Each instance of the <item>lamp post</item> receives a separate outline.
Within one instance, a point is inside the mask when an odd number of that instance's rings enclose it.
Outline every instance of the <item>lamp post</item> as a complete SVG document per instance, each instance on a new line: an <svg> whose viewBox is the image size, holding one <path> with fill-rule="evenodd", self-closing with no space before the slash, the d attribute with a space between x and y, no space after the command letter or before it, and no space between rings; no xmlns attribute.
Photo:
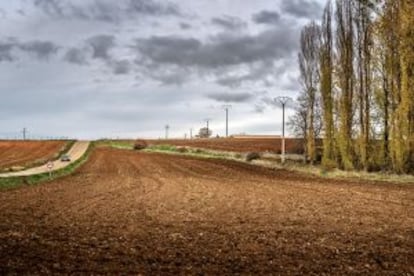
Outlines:
<svg viewBox="0 0 414 276"><path fill-rule="evenodd" d="M293 100L289 97L285 96L279 96L274 99L275 103L280 104L282 107L283 116L282 117L282 139L281 154L282 154L281 158L282 164L285 163L285 150L286 152L285 145L285 110L286 104Z"/></svg>
<svg viewBox="0 0 414 276"><path fill-rule="evenodd" d="M230 110L232 106L230 105L223 105L223 109L225 110L226 114L226 137L228 137L228 120L229 108Z"/></svg>

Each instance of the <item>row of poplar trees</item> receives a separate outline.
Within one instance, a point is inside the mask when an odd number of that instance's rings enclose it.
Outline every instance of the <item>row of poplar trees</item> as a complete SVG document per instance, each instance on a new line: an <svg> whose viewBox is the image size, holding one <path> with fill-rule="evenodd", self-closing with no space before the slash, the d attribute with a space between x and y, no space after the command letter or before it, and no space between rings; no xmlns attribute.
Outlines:
<svg viewBox="0 0 414 276"><path fill-rule="evenodd" d="M299 63L303 89L298 99L298 105L294 119L296 123L300 122L300 126L306 142L306 153L310 162L314 163L320 159L325 167L336 167L347 170L385 170L401 173L409 173L414 171L414 0L338 0L327 2L321 22L312 21L302 29L300 42Z"/></svg>

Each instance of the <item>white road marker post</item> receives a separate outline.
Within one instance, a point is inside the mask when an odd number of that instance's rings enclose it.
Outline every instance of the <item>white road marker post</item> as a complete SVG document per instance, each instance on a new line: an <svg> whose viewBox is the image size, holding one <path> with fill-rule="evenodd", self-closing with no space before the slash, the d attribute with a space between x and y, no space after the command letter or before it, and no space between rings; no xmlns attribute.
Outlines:
<svg viewBox="0 0 414 276"><path fill-rule="evenodd" d="M49 177L51 180L52 176L52 170L54 166L54 163L51 161L49 161L46 166L47 166L47 168L49 172Z"/></svg>

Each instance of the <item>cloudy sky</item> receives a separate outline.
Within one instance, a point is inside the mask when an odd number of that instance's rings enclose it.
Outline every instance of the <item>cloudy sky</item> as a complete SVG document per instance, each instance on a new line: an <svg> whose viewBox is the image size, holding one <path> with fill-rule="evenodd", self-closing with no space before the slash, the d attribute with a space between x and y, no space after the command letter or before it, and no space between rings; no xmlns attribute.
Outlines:
<svg viewBox="0 0 414 276"><path fill-rule="evenodd" d="M271 99L280 95L296 96L300 87L298 83L297 52L300 28L312 19L319 19L322 10L323 0L131 0L14 0L0 2L0 139L16 135L26 126L31 136L67 136L81 138L120 137L163 137L165 124L170 124L170 136L183 137L191 128L198 129L204 125L204 118L210 118L214 134L225 135L225 113L221 106L231 103L230 120L230 133L267 134L279 134L281 127L281 109L272 105Z"/></svg>

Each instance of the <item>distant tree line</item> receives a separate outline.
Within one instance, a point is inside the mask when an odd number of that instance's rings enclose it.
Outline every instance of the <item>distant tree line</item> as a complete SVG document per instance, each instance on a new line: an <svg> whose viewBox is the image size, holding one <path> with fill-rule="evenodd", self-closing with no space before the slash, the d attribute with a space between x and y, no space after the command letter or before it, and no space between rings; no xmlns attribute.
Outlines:
<svg viewBox="0 0 414 276"><path fill-rule="evenodd" d="M294 131L305 139L307 159L313 164L319 157L324 167L336 167L347 170L385 170L401 173L409 173L414 171L414 0L337 0L333 4L331 0L326 5L321 23L311 22L302 29L300 41L300 50L298 56L302 89L299 96L296 111L290 122ZM319 149L316 142L320 137L324 145Z"/></svg>

